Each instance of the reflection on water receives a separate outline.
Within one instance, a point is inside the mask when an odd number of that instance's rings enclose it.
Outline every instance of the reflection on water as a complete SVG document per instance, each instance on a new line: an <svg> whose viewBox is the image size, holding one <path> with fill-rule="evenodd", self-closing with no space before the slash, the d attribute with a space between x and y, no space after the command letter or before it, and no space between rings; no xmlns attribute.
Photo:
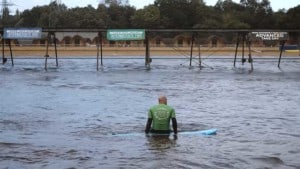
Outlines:
<svg viewBox="0 0 300 169"><path fill-rule="evenodd" d="M173 137L172 135L173 139L171 139L170 136L154 136L150 136L148 137L147 138L148 144L146 145L149 145L149 150L154 150L158 152L163 152L171 148L176 146L176 139L178 138L174 138L174 135Z"/></svg>
<svg viewBox="0 0 300 169"><path fill-rule="evenodd" d="M49 168L61 168L65 169L76 168L208 168L216 169L223 168L275 168L292 169L300 167L300 146L299 142L300 132L299 102L300 98L300 60L284 60L281 65L281 69L276 68L276 59L258 60L254 63L254 72L249 74L249 65L239 65L232 69L232 60L224 59L208 59L203 61L203 70L196 67L189 68L188 60L176 59L153 59L151 71L144 68L144 59L136 59L132 60L120 59L105 60L104 66L98 73L95 69L97 63L92 59L64 59L60 60L61 67L50 69L56 65L49 60L49 68L47 72L43 68L43 60L35 59L16 59L14 68L9 65L0 65L0 168L16 169ZM179 131L192 131L213 128L218 128L218 135L209 137L193 135L179 136L175 140L172 135L168 137L146 137L143 132L147 118L147 112L149 107L157 103L157 95L166 94L170 103L176 110ZM142 133L137 135L115 137L113 133Z"/></svg>

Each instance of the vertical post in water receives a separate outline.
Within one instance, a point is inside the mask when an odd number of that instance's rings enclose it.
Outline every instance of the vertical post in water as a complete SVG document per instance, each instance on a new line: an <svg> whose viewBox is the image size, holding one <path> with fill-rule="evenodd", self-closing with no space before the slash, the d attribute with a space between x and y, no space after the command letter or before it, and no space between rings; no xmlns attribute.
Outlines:
<svg viewBox="0 0 300 169"><path fill-rule="evenodd" d="M251 50L251 40L249 36L248 35L247 42L249 52L249 56L248 60L251 65L251 71L249 72L253 72L253 62Z"/></svg>
<svg viewBox="0 0 300 169"><path fill-rule="evenodd" d="M285 42L286 41L281 41L280 44L281 42L280 53L278 64L278 68L280 68L280 64L282 56L283 50L284 50Z"/></svg>
<svg viewBox="0 0 300 169"><path fill-rule="evenodd" d="M3 36L3 33L2 35L2 64L4 65L6 63L7 59L5 57L5 50L4 52L5 48L5 40Z"/></svg>
<svg viewBox="0 0 300 169"><path fill-rule="evenodd" d="M245 55L244 57L245 51L245 43L246 39L245 36L246 36L244 32L243 31L242 38L242 65L244 65L245 59Z"/></svg>
<svg viewBox="0 0 300 169"><path fill-rule="evenodd" d="M193 32L191 39L191 43L190 56L190 67L192 67L193 51L194 41L194 34Z"/></svg>
<svg viewBox="0 0 300 169"><path fill-rule="evenodd" d="M47 62L49 55L49 45L51 36L50 32L48 32L47 41L46 49L45 60L45 70L47 70Z"/></svg>
<svg viewBox="0 0 300 169"><path fill-rule="evenodd" d="M56 63L56 67L58 67L58 59L57 48L57 44L55 32L52 32L53 36L54 44L55 49Z"/></svg>
<svg viewBox="0 0 300 169"><path fill-rule="evenodd" d="M99 46L100 38L100 34L99 36L100 32L98 32L97 45L97 71L99 71L99 52L100 44Z"/></svg>
<svg viewBox="0 0 300 169"><path fill-rule="evenodd" d="M101 66L103 66L103 37L102 32L99 32L100 46L100 50L101 62Z"/></svg>
<svg viewBox="0 0 300 169"><path fill-rule="evenodd" d="M146 47L145 54L145 65L148 69L150 66L150 61L151 63L150 54L149 40L149 36L147 31L146 33L145 42Z"/></svg>
<svg viewBox="0 0 300 169"><path fill-rule="evenodd" d="M12 66L14 66L13 53L12 53L11 40L9 38L9 42L8 46L9 44L10 54L11 58Z"/></svg>
<svg viewBox="0 0 300 169"><path fill-rule="evenodd" d="M199 39L198 42L199 43L198 46L199 44L198 49L199 62L199 66L200 70L202 69L202 65L201 54L201 45Z"/></svg>
<svg viewBox="0 0 300 169"><path fill-rule="evenodd" d="M2 44L2 62L3 66L7 61L7 58L5 58L5 43L4 32L1 32Z"/></svg>
<svg viewBox="0 0 300 169"><path fill-rule="evenodd" d="M101 66L103 66L103 49L102 42L103 44L102 36L102 32L98 32L97 48L97 71L99 71L99 54L101 57Z"/></svg>
<svg viewBox="0 0 300 169"><path fill-rule="evenodd" d="M236 62L238 50L240 41L240 33L238 33L237 38L236 48L235 53L234 64L234 68L236 66Z"/></svg>

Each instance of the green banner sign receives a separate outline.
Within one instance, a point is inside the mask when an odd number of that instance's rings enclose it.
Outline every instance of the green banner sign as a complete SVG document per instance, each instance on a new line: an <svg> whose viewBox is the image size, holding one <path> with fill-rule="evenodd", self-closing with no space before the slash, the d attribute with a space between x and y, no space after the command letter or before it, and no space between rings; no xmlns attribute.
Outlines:
<svg viewBox="0 0 300 169"><path fill-rule="evenodd" d="M119 41L136 40L144 40L145 38L145 30L143 29L112 29L107 31L107 39L111 41Z"/></svg>

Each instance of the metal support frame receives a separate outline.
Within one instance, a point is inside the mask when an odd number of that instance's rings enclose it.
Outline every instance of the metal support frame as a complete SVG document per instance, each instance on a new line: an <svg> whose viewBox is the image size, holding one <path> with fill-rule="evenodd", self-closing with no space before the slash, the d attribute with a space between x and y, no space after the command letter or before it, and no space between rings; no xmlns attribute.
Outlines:
<svg viewBox="0 0 300 169"><path fill-rule="evenodd" d="M2 62L3 66L7 61L7 58L5 58L5 39L3 37L3 33L2 36Z"/></svg>
<svg viewBox="0 0 300 169"><path fill-rule="evenodd" d="M150 52L149 37L148 32L146 32L145 45L146 46L145 53L145 66L148 68L150 68L150 64L152 61L152 59L150 57Z"/></svg>
<svg viewBox="0 0 300 169"><path fill-rule="evenodd" d="M251 40L249 36L247 38L247 42L249 53L248 55L249 59L248 57L248 61L251 65L251 69L250 72L253 72L254 67L253 66L253 60L251 50Z"/></svg>
<svg viewBox="0 0 300 169"><path fill-rule="evenodd" d="M97 71L99 71L99 54L100 56L100 63L102 67L103 65L103 39L102 32L98 32L97 48Z"/></svg>
<svg viewBox="0 0 300 169"><path fill-rule="evenodd" d="M253 60L251 50L251 40L249 34L248 36L248 32L239 32L237 36L237 40L235 52L234 63L234 67L236 67L236 62L238 51L238 47L239 49L241 38L242 40L242 65L244 65L244 64L247 60L245 57L245 45L247 45L249 54L248 55L249 59L248 57L248 62L251 64L251 68L250 72L252 72L254 68L253 67Z"/></svg>
<svg viewBox="0 0 300 169"><path fill-rule="evenodd" d="M198 52L199 65L200 71L202 68L202 64L201 51L201 45L199 41Z"/></svg>
<svg viewBox="0 0 300 169"><path fill-rule="evenodd" d="M47 37L46 44L47 42L46 47L46 53L44 57L45 57L45 70L47 70L47 63L49 55L49 50L48 52L49 46L50 41L49 43L51 36L49 32Z"/></svg>
<svg viewBox="0 0 300 169"><path fill-rule="evenodd" d="M244 65L245 61L246 63L245 54L245 49L246 35L244 32L242 35L242 58L241 62L242 60L242 65Z"/></svg>
<svg viewBox="0 0 300 169"><path fill-rule="evenodd" d="M58 67L58 60L57 45L55 32L48 32L47 41L46 49L45 60L45 70L49 69L48 68L47 66L48 62L48 58L50 57L49 52L49 47L51 44L52 39L54 43L55 51L56 63L56 67ZM51 38L53 37L53 39Z"/></svg>
<svg viewBox="0 0 300 169"><path fill-rule="evenodd" d="M193 53L193 49L195 45L196 40L195 36L196 37L195 33L193 33L191 38L191 42L190 55L190 61L189 59L190 63L189 64L190 68L192 67ZM198 52L198 60L199 64L198 65L201 70L202 67L201 52L201 45L199 41Z"/></svg>
<svg viewBox="0 0 300 169"><path fill-rule="evenodd" d="M281 41L280 44L281 44L280 49L280 53L278 63L278 68L280 68L280 66L282 55L286 41Z"/></svg>
<svg viewBox="0 0 300 169"><path fill-rule="evenodd" d="M191 39L191 43L190 56L190 62L189 66L192 67L193 51L194 44L195 38L194 39L194 34L193 32Z"/></svg>
<svg viewBox="0 0 300 169"><path fill-rule="evenodd" d="M238 49L240 45L241 41L243 41L242 48L242 64L246 63L245 54L245 45L247 44L249 51L249 60L248 60L251 65L251 71L253 71L253 61L251 51L251 41L248 33L253 31L260 32L285 31L283 32L300 32L299 30L292 30L288 29L284 30L276 30L260 29L256 30L248 29L225 29L227 30L221 29L184 29L186 30L180 29L146 29L146 37L144 42L146 47L145 52L145 66L149 67L152 60L150 57L150 50L149 33L156 32L188 32L192 34L191 48L190 53L190 66L192 66L193 53L193 49L195 41L194 34L203 32L226 33L232 33L237 32L237 38L235 54L234 61L234 68L236 65L236 61L238 53ZM51 44L52 38L54 39L55 55L56 59L56 65L58 68L58 63L57 44L55 32L98 32L99 40L97 47L97 71L99 66L99 54L101 57L101 65L103 65L103 42L102 33L107 31L107 29L62 29L50 28L46 28L42 31L48 33L47 39L46 40L47 42L45 58L45 68L47 71L47 64L49 56L49 48ZM5 56L5 49L6 41L9 48L12 66L14 66L13 54L12 50L11 41L10 39L4 39L3 34L4 36L3 27L0 33L2 36L2 64L5 64L7 62L7 58ZM278 67L280 67L281 59L283 54L284 48L286 42L286 38L285 40L281 41L281 45L279 58L278 63ZM201 69L201 48L199 42L199 64Z"/></svg>
<svg viewBox="0 0 300 169"><path fill-rule="evenodd" d="M8 42L9 47L11 60L12 64L12 66L14 66L13 53L12 52L11 39L8 40L9 44Z"/></svg>
<svg viewBox="0 0 300 169"><path fill-rule="evenodd" d="M57 49L57 45L56 36L54 32L53 31L53 35L52 33L54 42L55 51L56 63L56 67L58 67L58 58Z"/></svg>
<svg viewBox="0 0 300 169"><path fill-rule="evenodd" d="M11 39L6 40L6 39L3 38L3 33L2 36L2 62L3 66L7 61L7 58L5 56L5 46L6 42L8 42L9 52L10 50L10 55L12 66L14 66L13 52L12 51Z"/></svg>
<svg viewBox="0 0 300 169"><path fill-rule="evenodd" d="M234 62L234 67L236 67L236 62L238 50L240 41L240 33L238 33L237 36L237 40L235 53Z"/></svg>

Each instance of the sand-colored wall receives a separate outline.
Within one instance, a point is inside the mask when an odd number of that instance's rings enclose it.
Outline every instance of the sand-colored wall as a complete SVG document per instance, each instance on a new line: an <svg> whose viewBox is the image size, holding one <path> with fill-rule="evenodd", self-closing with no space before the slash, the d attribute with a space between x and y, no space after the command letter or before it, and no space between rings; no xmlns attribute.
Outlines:
<svg viewBox="0 0 300 169"><path fill-rule="evenodd" d="M145 47L108 47L106 45L103 49L103 56L145 56ZM97 46L81 47L72 47L58 46L57 51L59 56L71 57L76 56L97 56ZM150 47L150 56L190 56L191 47ZM41 46L29 47L27 46L23 47L17 46L12 46L13 55L19 57L41 56L41 57L45 56L46 52L46 46ZM217 47L213 48L209 47L201 47L200 52L201 56L234 56L235 52L235 46L231 47ZM251 53L253 57L268 56L272 56L276 57L279 56L279 47L256 47L251 49ZM296 51L291 51L289 52L284 52L283 55L286 56L300 56L300 52ZM49 55L53 57L55 49L53 45L49 47ZM193 55L198 57L199 53L199 48L196 46L193 50ZM9 48L6 45L5 50L5 57L10 56ZM245 56L248 56L249 51L245 47ZM239 48L238 55L242 55L242 48Z"/></svg>

